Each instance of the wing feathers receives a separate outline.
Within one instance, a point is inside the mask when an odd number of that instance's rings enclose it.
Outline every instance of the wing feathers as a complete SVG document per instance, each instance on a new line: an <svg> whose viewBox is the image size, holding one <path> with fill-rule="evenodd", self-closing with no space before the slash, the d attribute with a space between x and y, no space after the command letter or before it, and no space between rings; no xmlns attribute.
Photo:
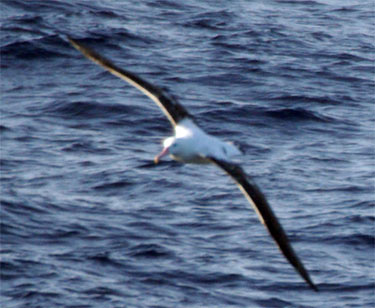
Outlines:
<svg viewBox="0 0 375 308"><path fill-rule="evenodd" d="M144 80L133 73L118 67L109 60L87 47L69 37L68 38L69 42L86 57L104 68L114 75L124 80L141 91L155 102L162 110L174 127L180 120L186 117L193 118L184 107L167 96L157 87Z"/></svg>
<svg viewBox="0 0 375 308"><path fill-rule="evenodd" d="M263 194L255 184L251 182L240 166L213 158L210 158L210 160L232 177L257 213L262 223L264 224L284 255L297 271L310 286L312 288L316 291L319 291L310 278L308 273L294 251L285 232Z"/></svg>

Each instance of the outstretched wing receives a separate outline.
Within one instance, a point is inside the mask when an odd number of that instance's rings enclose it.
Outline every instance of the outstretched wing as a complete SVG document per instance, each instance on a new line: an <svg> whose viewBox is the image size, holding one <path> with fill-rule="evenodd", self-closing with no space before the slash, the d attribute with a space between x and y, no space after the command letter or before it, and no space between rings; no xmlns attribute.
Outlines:
<svg viewBox="0 0 375 308"><path fill-rule="evenodd" d="M319 291L310 278L308 273L294 251L285 232L263 194L257 186L253 183L250 180L241 167L235 164L213 158L209 158L212 162L222 169L235 180L241 190L257 213L262 223L264 224L284 255L297 271L310 286L312 288L316 291Z"/></svg>
<svg viewBox="0 0 375 308"><path fill-rule="evenodd" d="M193 118L182 105L166 95L157 87L142 79L133 73L118 67L109 60L73 39L68 37L69 42L86 57L104 68L114 75L124 80L141 91L155 102L162 110L174 127L181 120L187 117Z"/></svg>

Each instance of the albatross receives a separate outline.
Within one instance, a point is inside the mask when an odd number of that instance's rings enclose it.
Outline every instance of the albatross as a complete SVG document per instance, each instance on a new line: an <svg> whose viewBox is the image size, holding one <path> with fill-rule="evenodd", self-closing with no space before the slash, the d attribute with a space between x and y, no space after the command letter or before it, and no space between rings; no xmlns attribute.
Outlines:
<svg viewBox="0 0 375 308"><path fill-rule="evenodd" d="M285 257L312 289L318 291L316 286L311 279L307 271L292 247L286 233L277 218L264 195L258 187L237 163L232 158L241 153L233 144L225 142L203 131L196 123L192 115L179 103L165 93L159 88L146 81L130 71L120 68L109 60L88 47L73 39L68 37L69 42L86 57L97 64L101 66L112 74L122 79L142 92L151 99L159 106L174 128L174 136L165 139L163 143L163 150L153 159L157 164L165 155L170 155L172 159L185 163L206 164L213 164L225 171L235 182L254 209L263 225L265 226Z"/></svg>

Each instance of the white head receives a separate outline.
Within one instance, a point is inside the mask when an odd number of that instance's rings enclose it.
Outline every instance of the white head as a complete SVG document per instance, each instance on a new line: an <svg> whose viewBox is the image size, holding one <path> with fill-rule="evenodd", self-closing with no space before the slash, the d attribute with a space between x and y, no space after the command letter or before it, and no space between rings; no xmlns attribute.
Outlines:
<svg viewBox="0 0 375 308"><path fill-rule="evenodd" d="M157 163L158 163L161 158L169 154L169 155L174 156L180 156L178 155L182 150L182 142L174 137L168 137L170 138L166 138L163 142L163 150L154 158L154 162Z"/></svg>

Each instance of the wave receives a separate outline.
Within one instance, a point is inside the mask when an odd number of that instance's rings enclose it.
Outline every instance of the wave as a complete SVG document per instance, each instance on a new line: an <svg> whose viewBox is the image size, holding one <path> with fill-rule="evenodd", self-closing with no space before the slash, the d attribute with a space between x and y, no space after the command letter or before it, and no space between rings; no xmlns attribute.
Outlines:
<svg viewBox="0 0 375 308"><path fill-rule="evenodd" d="M326 122L331 122L335 120L332 117L324 116L316 112L302 108L282 108L275 110L267 111L266 110L265 115L270 117L289 121L305 121Z"/></svg>

